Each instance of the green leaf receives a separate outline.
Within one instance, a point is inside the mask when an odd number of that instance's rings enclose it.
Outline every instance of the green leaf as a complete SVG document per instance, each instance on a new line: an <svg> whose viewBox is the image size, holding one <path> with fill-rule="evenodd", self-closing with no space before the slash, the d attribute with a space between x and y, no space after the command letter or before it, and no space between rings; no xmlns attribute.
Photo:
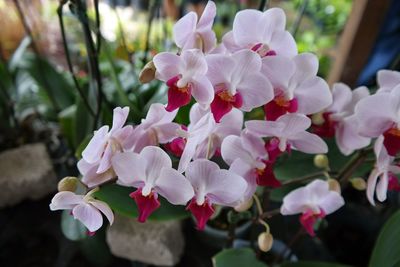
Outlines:
<svg viewBox="0 0 400 267"><path fill-rule="evenodd" d="M215 255L212 259L214 267L242 267L246 266L257 267L267 267L267 265L261 262L257 259L255 254L253 250L249 248L243 248L239 249L230 249L224 250Z"/></svg>
<svg viewBox="0 0 400 267"><path fill-rule="evenodd" d="M46 93L49 99L51 94L58 106L62 109L66 108L73 104L75 99L74 90L70 82L47 61L45 59L39 58L33 55L26 54L26 58L28 63L26 66L23 66Z"/></svg>
<svg viewBox="0 0 400 267"><path fill-rule="evenodd" d="M106 185L101 187L99 191L94 194L96 198L105 202L115 211L125 216L132 217L136 218L138 216L137 207L135 201L129 197L129 194L137 189L130 187L125 187L114 184ZM154 221L162 221L178 219L183 219L189 217L189 213L186 211L184 206L176 206L171 204L159 196L161 204L160 208L155 211L149 218L149 220Z"/></svg>
<svg viewBox="0 0 400 267"><path fill-rule="evenodd" d="M400 211L398 211L392 215L390 219L386 222L381 231L377 240L370 260L369 267L392 267L400 262Z"/></svg>
<svg viewBox="0 0 400 267"><path fill-rule="evenodd" d="M87 230L85 226L78 220L74 219L74 218L71 214L70 216L70 211L66 210L65 209L62 213L61 220L61 229L64 236L70 240L75 241L82 240L86 238L87 238Z"/></svg>
<svg viewBox="0 0 400 267"><path fill-rule="evenodd" d="M280 266L283 267L350 267L352 266L335 263L331 263L315 261L298 261L300 262L285 263Z"/></svg>
<svg viewBox="0 0 400 267"><path fill-rule="evenodd" d="M74 132L75 126L74 128L75 123L76 111L76 105L71 105L71 106L63 110L58 114L58 118L63 136L65 137L70 147L74 148L76 145L75 130Z"/></svg>

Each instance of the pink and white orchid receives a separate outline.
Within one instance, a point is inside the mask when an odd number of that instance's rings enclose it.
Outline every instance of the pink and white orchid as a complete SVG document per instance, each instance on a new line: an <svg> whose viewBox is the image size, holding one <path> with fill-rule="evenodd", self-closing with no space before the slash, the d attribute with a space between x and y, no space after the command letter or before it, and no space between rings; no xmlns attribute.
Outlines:
<svg viewBox="0 0 400 267"><path fill-rule="evenodd" d="M341 152L345 155L349 155L355 151L353 150L364 148L370 144L370 138L362 136L358 133L358 121L356 115L354 115L354 109L356 104L362 99L369 96L369 90L365 87L358 87L352 91L348 86L342 83L337 83L333 85L332 93L333 97L333 103L326 109L322 115L323 119L322 123L318 125L313 125L313 132L322 137L331 137L336 134L336 142Z"/></svg>
<svg viewBox="0 0 400 267"><path fill-rule="evenodd" d="M391 179L398 179L393 175L400 173L400 166L393 164L394 157L390 156L387 151L383 144L383 136L380 136L376 141L374 145L374 150L376 157L376 166L372 171L368 179L367 188L367 197L369 201L372 205L375 205L374 196L375 190L378 201L382 202L386 200L388 187Z"/></svg>
<svg viewBox="0 0 400 267"><path fill-rule="evenodd" d="M311 125L311 120L306 116L302 114L290 114L290 113L280 117L275 121L263 121L259 120L247 121L245 124L246 129L250 132L261 137L271 137L276 140L276 144L281 152L283 152L289 149L294 149L306 153L316 154L321 153L328 153L328 148L325 142L318 136L306 131Z"/></svg>
<svg viewBox="0 0 400 267"><path fill-rule="evenodd" d="M216 121L219 122L223 116L231 111L233 107L240 109L247 112L251 111L253 108L261 106L272 100L273 96L272 86L268 80L260 73L261 67L261 60L256 53L248 50L243 50L230 55L213 54L207 56L208 69L207 76L213 85L215 94L213 102L211 104L211 111Z"/></svg>
<svg viewBox="0 0 400 267"><path fill-rule="evenodd" d="M396 88L396 90L400 89L400 72L391 70L379 70L377 74L377 81L379 88L380 89L376 92L379 93L386 92L390 92Z"/></svg>
<svg viewBox="0 0 400 267"><path fill-rule="evenodd" d="M132 134L133 126L127 126L123 127L128 116L129 111L129 107L122 108L118 107L113 110L113 121L111 130L109 132L109 126L103 126L98 130L97 130L85 149L83 150L82 155L84 162L93 166L98 164L96 171L98 174L106 172L111 166L111 158L116 152L120 152L130 148L132 145Z"/></svg>
<svg viewBox="0 0 400 267"><path fill-rule="evenodd" d="M197 220L197 227L199 230L203 230L208 220L214 212L213 204L228 206L235 206L237 201L240 199L246 190L247 184L243 178L236 174L230 171L221 169L216 163L205 159L199 159L190 163L185 172L186 177L193 186L195 195L194 196L187 207Z"/></svg>
<svg viewBox="0 0 400 267"><path fill-rule="evenodd" d="M140 124L134 128L132 135L134 135L136 140L134 147L134 152L139 153L144 147L149 146L156 146L167 143L171 141L177 137L177 131L180 127L180 125L176 123L172 122L176 115L178 110L171 112L165 111L165 106L159 103L155 103L150 106L146 118L141 120L143 121Z"/></svg>
<svg viewBox="0 0 400 267"><path fill-rule="evenodd" d="M262 57L281 55L289 57L294 57L297 53L297 46L295 41L289 32L285 30L286 22L286 17L284 11L279 8L272 8L263 12L256 10L250 9L239 11L234 18L233 26L233 30L225 35L223 39L223 43L226 48L232 52L233 52L243 49L249 49L255 51Z"/></svg>
<svg viewBox="0 0 400 267"><path fill-rule="evenodd" d="M278 187L282 184L277 180L273 172L273 166L274 162L269 159L268 151L266 150L264 141L260 138L247 132L242 132L240 137L231 135L225 138L222 143L221 152L222 157L227 164L230 165L230 170L244 177L247 181L249 185L248 190L244 196L244 201L249 199L254 193L257 185L273 187Z"/></svg>
<svg viewBox="0 0 400 267"><path fill-rule="evenodd" d="M216 36L212 28L214 19L216 15L216 7L214 1L208 1L208 2L199 20L195 12L191 12L187 14L183 17L174 25L173 30L173 34L174 40L177 46L183 50L191 49L196 48L201 50L206 53L212 50L216 45Z"/></svg>
<svg viewBox="0 0 400 267"><path fill-rule="evenodd" d="M180 56L167 52L163 52L156 55L153 59L154 64L156 67L156 78L165 82L169 88L168 93L168 104L165 109L170 112L188 104L193 96L198 103L204 106L208 105L212 102L214 95L212 86L206 75L208 68L207 63L203 54L200 50L193 49L183 51Z"/></svg>
<svg viewBox="0 0 400 267"><path fill-rule="evenodd" d="M107 203L93 198L90 191L86 196L82 195L78 195L72 192L67 191L63 191L56 194L51 201L50 206L50 210L71 210L71 215L76 219L82 222L88 230L89 234L93 234L101 227L103 223L103 219L102 214L104 214L108 220L111 226L113 224L114 216L112 211L109 207Z"/></svg>
<svg viewBox="0 0 400 267"><path fill-rule="evenodd" d="M317 76L318 68L318 60L316 56L310 53L302 53L291 59L283 56L268 57L262 58L262 68L261 72L269 79L272 84L274 91L274 99L265 105L264 108L267 120L274 120L287 113L299 113L307 115L319 112L328 107L332 102L332 95L326 82L321 78Z"/></svg>
<svg viewBox="0 0 400 267"><path fill-rule="evenodd" d="M383 143L389 155L394 157L400 150L400 90L393 90L390 92L384 92L369 96L359 101L355 108L355 113L357 117L359 127L358 131L360 135L372 138L377 137L383 134L384 138Z"/></svg>
<svg viewBox="0 0 400 267"><path fill-rule="evenodd" d="M112 158L114 170L118 176L118 183L125 186L131 186L137 188L136 192L131 192L130 197L134 199L137 205L139 213L138 222L145 222L150 215L161 205L158 199L158 195L162 196L174 205L185 205L194 195L193 189L188 181L183 175L172 168L172 163L170 158L161 148L153 146L147 146L139 154L132 152L119 153Z"/></svg>
<svg viewBox="0 0 400 267"><path fill-rule="evenodd" d="M344 199L338 192L329 190L329 186L328 182L320 180L315 180L306 186L296 189L292 191L284 197L282 206L281 207L281 215L287 215L302 214L300 218L301 223L309 235L315 236L314 225L317 220L325 217L325 216L334 212L344 205Z"/></svg>

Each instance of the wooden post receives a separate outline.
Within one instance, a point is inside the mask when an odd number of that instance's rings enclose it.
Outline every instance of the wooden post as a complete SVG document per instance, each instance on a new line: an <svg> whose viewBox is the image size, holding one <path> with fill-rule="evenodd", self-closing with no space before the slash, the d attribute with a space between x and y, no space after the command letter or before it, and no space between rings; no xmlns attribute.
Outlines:
<svg viewBox="0 0 400 267"><path fill-rule="evenodd" d="M328 78L328 83L331 85L336 82L343 82L347 84L351 87L354 87L361 72L366 63L373 48L383 22L386 16L391 0L355 0L349 17L339 42L339 47L335 53L333 66Z"/></svg>

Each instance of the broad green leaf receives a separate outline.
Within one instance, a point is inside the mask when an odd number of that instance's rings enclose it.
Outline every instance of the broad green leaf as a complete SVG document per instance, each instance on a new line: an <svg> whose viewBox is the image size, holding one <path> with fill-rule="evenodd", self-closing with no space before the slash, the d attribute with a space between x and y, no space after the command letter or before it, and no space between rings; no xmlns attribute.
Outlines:
<svg viewBox="0 0 400 267"><path fill-rule="evenodd" d="M400 211L398 211L392 215L383 227L375 244L374 250L373 250L370 262L368 267L392 267L400 262Z"/></svg>
<svg viewBox="0 0 400 267"><path fill-rule="evenodd" d="M215 267L242 267L246 266L257 267L267 267L267 265L261 262L257 259L255 254L253 250L249 248L241 248L239 249L230 249L224 250L215 255L212 259L213 265Z"/></svg>
<svg viewBox="0 0 400 267"><path fill-rule="evenodd" d="M106 185L101 187L99 191L94 194L96 198L105 202L116 212L121 214L125 216L132 217L136 218L138 216L137 207L134 200L129 197L129 194L133 192L135 189L131 187L125 187L114 184ZM186 211L184 206L176 206L171 204L159 196L161 204L160 208L155 211L149 218L149 220L156 221L162 221L178 219L183 219L189 217L189 213Z"/></svg>
<svg viewBox="0 0 400 267"><path fill-rule="evenodd" d="M75 241L82 240L86 238L87 238L87 230L85 226L79 221L77 220L71 215L69 210L65 210L62 212L61 221L61 229L64 236L70 240Z"/></svg>
<svg viewBox="0 0 400 267"><path fill-rule="evenodd" d="M314 261L300 261L298 262L291 262L282 264L281 267L352 267L350 266L337 263L333 263Z"/></svg>

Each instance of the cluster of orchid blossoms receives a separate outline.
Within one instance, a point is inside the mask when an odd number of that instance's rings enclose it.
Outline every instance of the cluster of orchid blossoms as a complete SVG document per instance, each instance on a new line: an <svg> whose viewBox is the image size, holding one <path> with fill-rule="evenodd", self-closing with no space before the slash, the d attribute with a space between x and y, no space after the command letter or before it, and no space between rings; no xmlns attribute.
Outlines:
<svg viewBox="0 0 400 267"><path fill-rule="evenodd" d="M97 130L84 151L78 165L82 177L81 182L87 186L89 193L81 196L69 191L62 191L56 194L50 206L52 210L72 209L72 215L86 226L91 233L97 231L102 225L102 212L112 224L113 214L107 204L93 198L93 192L104 183L114 181L120 185L133 188L130 196L136 203L139 213L138 220L143 223L160 205L160 195L174 205L185 205L197 221L197 229L203 229L218 205L239 208L251 200L258 186L273 188L281 186L281 182L274 176L274 164L281 155L295 150L306 153L317 154L327 153L328 147L321 137L335 136L340 149L346 156L356 150L369 146L372 138L378 137L374 147L378 162L368 181L368 199L372 202L376 184L377 197L381 202L385 199L388 185L400 168L393 163L396 154L400 148L400 74L388 71L380 72L378 78L380 88L376 94L371 96L366 88L362 87L352 91L345 84L334 84L332 92L325 81L317 76L318 58L310 53L298 54L296 44L290 33L285 30L286 19L283 11L278 8L272 8L264 12L253 10L243 10L237 13L233 23L233 29L224 35L219 45L212 27L216 12L215 3L209 1L200 19L193 11L180 19L173 28L174 41L179 49L178 53L163 52L156 55L143 71L142 80L149 81L154 77L168 85L168 104L151 104L145 119L137 126L124 126L129 112L128 107L114 109L113 127L104 126ZM318 179L289 193L284 199L281 209L281 215L301 214L300 221L310 235L314 235L314 222L344 206L344 201L339 192L330 189L328 181ZM197 102L190 107L190 125L181 125L173 122L179 109L193 101ZM244 121L244 114L256 108L263 108L266 119ZM212 160L222 158L229 168L223 169ZM179 164L173 164L172 158L179 158Z"/></svg>

